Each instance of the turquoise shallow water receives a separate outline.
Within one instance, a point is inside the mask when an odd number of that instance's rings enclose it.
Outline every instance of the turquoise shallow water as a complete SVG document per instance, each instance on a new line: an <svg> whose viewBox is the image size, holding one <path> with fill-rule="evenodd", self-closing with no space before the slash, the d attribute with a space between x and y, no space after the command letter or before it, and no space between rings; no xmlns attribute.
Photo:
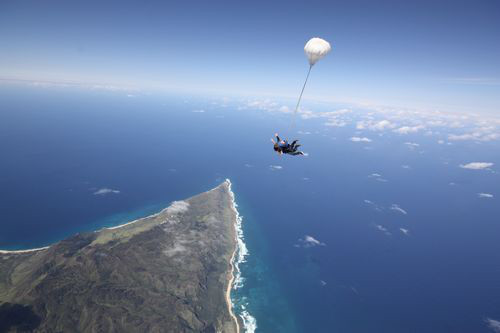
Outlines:
<svg viewBox="0 0 500 333"><path fill-rule="evenodd" d="M498 191L500 179L496 171L473 171L460 168L460 164L475 161L492 162L499 166L498 142L456 142L452 145L439 145L435 137L416 133L402 136L391 133L361 132L355 128L358 117L366 116L367 110L354 110L344 127L325 126L321 116L298 120L300 138L309 157L297 159L276 156L271 149L269 139L277 130L286 131L290 119L288 114L263 110L280 108L268 101L250 105L248 100L215 98L208 96L138 95L130 98L123 92L88 91L75 88L32 88L21 86L2 86L0 93L0 204L1 218L0 249L19 249L43 246L80 231L88 231L119 224L157 212L172 202L211 189L229 177L232 182L249 254L241 267L244 285L232 294L237 308L243 306L257 321L257 332L488 332L487 318L500 319L500 274L495 263L500 261ZM314 112L337 110L336 106L306 104ZM352 136L372 138L370 144L349 141ZM120 193L93 194L104 187ZM482 192L495 194L492 200L477 197ZM408 214L391 209L395 203ZM418 148L409 148L406 142L419 143ZM313 237L318 243L304 242L307 236ZM409 230L408 236L399 229Z"/></svg>

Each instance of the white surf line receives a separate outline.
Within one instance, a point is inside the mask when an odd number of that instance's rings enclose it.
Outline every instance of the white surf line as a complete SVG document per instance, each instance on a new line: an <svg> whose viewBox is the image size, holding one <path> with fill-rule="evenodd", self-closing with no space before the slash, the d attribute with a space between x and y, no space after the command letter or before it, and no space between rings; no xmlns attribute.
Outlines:
<svg viewBox="0 0 500 333"><path fill-rule="evenodd" d="M39 251L45 250L49 248L51 246L48 246L44 247L30 249L22 250L0 250L0 254L18 254L34 252Z"/></svg>
<svg viewBox="0 0 500 333"><path fill-rule="evenodd" d="M235 323L236 327L236 333L239 333L240 331L239 323L236 316L234 314L232 310L233 307L231 299L231 291L234 279L234 268L233 261L237 250L236 246L233 252L230 262L231 270L229 275L230 275L226 292L226 300L228 307L229 312Z"/></svg>
<svg viewBox="0 0 500 333"><path fill-rule="evenodd" d="M231 268L230 275L226 292L226 300L229 312L235 323L236 327L236 332L239 333L240 329L238 320L233 311L233 305L231 299L231 291L235 275L234 274L235 267L234 260L236 256L238 249L238 242L237 227L238 213L236 209L234 195L231 189L231 183L229 179L225 179L228 184L228 188L231 198L232 202L231 206L235 214L236 219L234 224L235 232L235 238L236 244L230 260L230 264Z"/></svg>
<svg viewBox="0 0 500 333"><path fill-rule="evenodd" d="M243 240L242 219L238 211L234 193L231 188L231 183L229 179L225 179L228 185L232 203L232 208L236 215L235 225L237 246L233 255L231 262L232 266L234 269L232 273L234 285L229 285L234 289L242 287L242 281L241 272L239 266L241 263L245 262L245 258L248 254L248 250ZM257 327L255 318L248 313L242 304L242 311L240 315L243 322L244 331L250 333L254 333ZM232 302L230 296L228 299L228 305L231 304L231 312L233 316L232 309ZM239 333L239 326L238 330Z"/></svg>
<svg viewBox="0 0 500 333"><path fill-rule="evenodd" d="M112 227L106 227L102 229L112 230L121 228L131 224L133 224L140 221L141 220L146 219L144 218L154 217L160 213L141 218L128 222L127 223Z"/></svg>
<svg viewBox="0 0 500 333"><path fill-rule="evenodd" d="M139 218L129 222L119 225L112 227L105 227L102 229L101 230L105 229L110 230L118 229L126 226L132 224L139 222L142 220L152 218L154 218L158 216L172 206L173 202L169 205L169 206L163 209L159 212L154 214Z"/></svg>

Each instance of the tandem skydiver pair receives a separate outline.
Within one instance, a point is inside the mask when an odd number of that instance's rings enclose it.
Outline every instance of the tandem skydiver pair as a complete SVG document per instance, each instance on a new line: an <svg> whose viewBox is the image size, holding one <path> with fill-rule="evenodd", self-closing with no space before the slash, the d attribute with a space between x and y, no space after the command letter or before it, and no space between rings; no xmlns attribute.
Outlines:
<svg viewBox="0 0 500 333"><path fill-rule="evenodd" d="M276 140L272 139L271 140L274 145L274 150L279 154L287 154L295 156L298 155L304 155L304 153L303 152L298 150L298 147L302 146L300 145L296 145L298 140L294 140L290 145L287 140L281 140L279 137L278 133L275 134Z"/></svg>
<svg viewBox="0 0 500 333"><path fill-rule="evenodd" d="M299 107L311 70L315 63L331 51L331 47L329 43L323 39L315 37L309 40L305 45L304 50L309 62L309 69L300 94L294 111L292 115L290 130L292 133L295 126L295 120ZM287 154L295 156L298 155L306 155L302 152L297 150L300 145L296 144L298 140L294 140L290 145L287 140L281 140L276 132L276 141L271 139L274 145L274 150L279 154Z"/></svg>

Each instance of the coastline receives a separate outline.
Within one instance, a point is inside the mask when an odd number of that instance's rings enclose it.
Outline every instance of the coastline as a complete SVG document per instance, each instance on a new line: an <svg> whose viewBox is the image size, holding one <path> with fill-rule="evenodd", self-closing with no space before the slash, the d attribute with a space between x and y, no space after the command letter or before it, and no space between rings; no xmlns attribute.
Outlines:
<svg viewBox="0 0 500 333"><path fill-rule="evenodd" d="M231 269L228 275L228 285L226 291L226 301L228 308L229 313L230 315L233 319L235 323L236 329L236 333L240 333L240 328L238 319L235 315L232 309L233 305L231 299L231 290L233 285L234 277L234 268L233 261L236 254L237 249L237 245L233 252L230 262Z"/></svg>
<svg viewBox="0 0 500 333"><path fill-rule="evenodd" d="M243 232L241 228L242 219L238 211L234 193L233 193L230 180L226 179L225 181L228 187L228 191L231 198L231 208L235 214L234 227L235 246L230 259L230 271L228 272L227 279L228 284L225 293L226 301L229 313L235 324L237 333L241 331L253 333L256 327L255 319L247 312L243 306L241 312L238 317L233 310L233 304L231 296L231 290L242 287L242 279L239 264L245 261L245 256L248 255L248 251L243 241ZM157 213L146 217L142 217L122 224L110 227L104 227L93 232L98 232L102 230L115 230L138 222L146 218L157 216L172 206L172 204ZM47 250L54 244L37 248L18 250L0 250L0 254L21 254ZM241 330L240 323L244 324Z"/></svg>
<svg viewBox="0 0 500 333"><path fill-rule="evenodd" d="M37 248L22 250L0 250L0 254L18 254L34 252L41 251L48 249L51 246L47 246L43 247Z"/></svg>
<svg viewBox="0 0 500 333"><path fill-rule="evenodd" d="M109 227L103 227L90 232L98 232L104 230L113 230L117 229L139 222L144 219L152 217L155 217L162 213L163 211L168 209L172 204L172 202L168 207L164 208L160 211L156 213L143 217L138 218L115 226ZM27 249L19 250L4 250L0 249L0 254L20 254L33 252L45 250L50 248L53 244L58 243L56 242L55 242L51 244L43 247Z"/></svg>
<svg viewBox="0 0 500 333"><path fill-rule="evenodd" d="M243 280L241 276L241 271L239 267L241 263L245 262L245 258L248 254L248 250L243 240L242 219L238 211L234 193L232 190L230 180L226 179L232 202L232 209L235 214L235 221L234 225L235 229L236 246L231 259L231 271L229 277L229 283L226 295L227 302L231 316L234 318L237 326L237 333L240 330L239 325L240 322L234 313L233 308L233 303L231 297L231 290L234 286L234 289L241 288ZM239 316L241 319L243 326L243 332L254 333L257 327L256 321L254 317L250 315L244 306L240 304L241 310Z"/></svg>
<svg viewBox="0 0 500 333"><path fill-rule="evenodd" d="M229 179L225 180L228 185L228 190L230 194L232 202L231 206L233 211L235 214L235 219L233 227L234 227L235 239L235 246L231 257L230 262L231 269L228 276L228 284L226 292L226 301L230 315L233 319L235 323L236 327L236 332L239 333L240 331L239 322L236 316L233 311L233 304L231 298L231 290L233 286L235 266L234 262L238 249L238 241L237 226L239 215L236 209L235 197L232 191L231 186L232 185Z"/></svg>

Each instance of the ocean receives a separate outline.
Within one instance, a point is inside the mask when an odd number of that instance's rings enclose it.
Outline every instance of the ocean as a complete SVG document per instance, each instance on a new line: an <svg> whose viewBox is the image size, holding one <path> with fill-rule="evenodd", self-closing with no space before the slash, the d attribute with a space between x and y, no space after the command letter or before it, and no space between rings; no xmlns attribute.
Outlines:
<svg viewBox="0 0 500 333"><path fill-rule="evenodd" d="M241 277L232 293L236 314L247 313L248 331L268 332L494 332L495 320L500 320L500 208L498 204L500 177L496 170L500 162L499 141L449 141L447 131L462 130L467 127L439 127L396 133L393 128L383 131L360 128L360 121L381 116L365 108L345 109L345 105L306 102L305 111L297 120L298 136L307 157L279 156L273 152L270 139L276 131L286 136L292 115L282 105L293 106L293 101L234 97L116 91L70 87L2 83L0 91L0 204L1 218L0 249L24 249L44 246L76 233L116 225L157 212L170 203L213 188L227 178L231 180L242 221L242 231L248 254L240 265ZM488 162L494 165L479 170L462 167L471 162Z"/></svg>

